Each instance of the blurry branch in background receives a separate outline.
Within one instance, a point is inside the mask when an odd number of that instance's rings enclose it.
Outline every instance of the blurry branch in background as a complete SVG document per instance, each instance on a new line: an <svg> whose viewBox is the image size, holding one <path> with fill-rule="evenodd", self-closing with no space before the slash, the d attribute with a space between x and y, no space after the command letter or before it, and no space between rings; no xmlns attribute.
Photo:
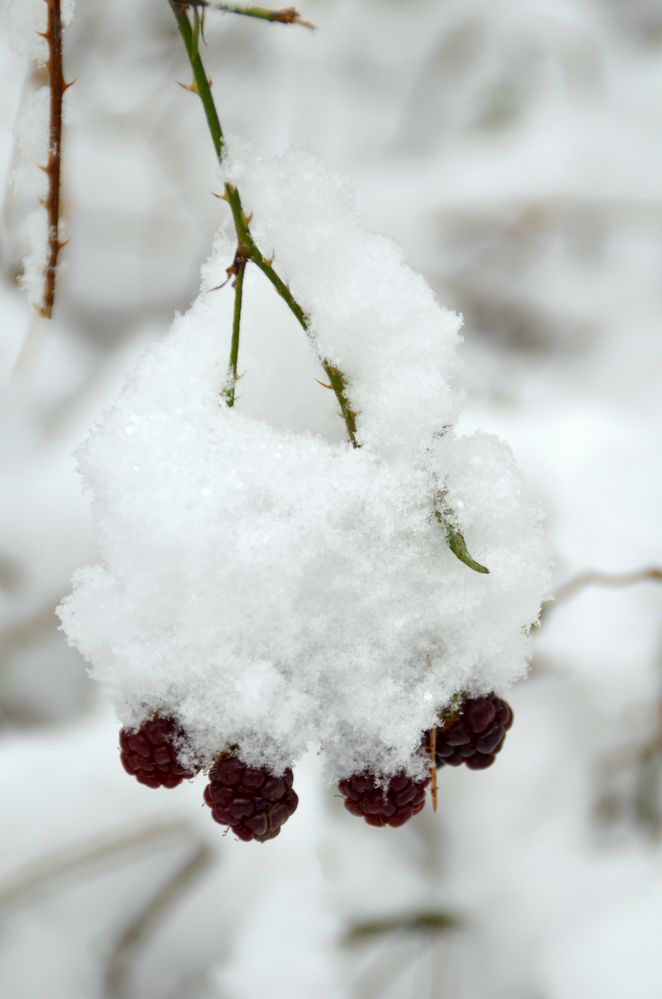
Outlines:
<svg viewBox="0 0 662 999"><path fill-rule="evenodd" d="M655 734L644 747L638 758L634 799L634 810L637 821L651 836L657 838L662 832L662 700L658 704L658 726Z"/></svg>
<svg viewBox="0 0 662 999"><path fill-rule="evenodd" d="M193 852L171 875L123 930L107 960L105 975L105 994L108 999L129 999L132 995L129 978L140 952L160 923L176 906L214 862L214 852L204 841L198 841Z"/></svg>
<svg viewBox="0 0 662 999"><path fill-rule="evenodd" d="M49 55L47 64L50 93L49 155L47 166L41 167L48 179L48 194L43 203L48 219L48 246L44 277L43 301L38 310L43 317L51 318L55 300L58 256L67 241L60 240L60 202L62 147L62 110L64 93L75 82L65 83L63 69L62 22L60 0L47 0L48 20L47 30L40 33L48 45Z"/></svg>
<svg viewBox="0 0 662 999"><path fill-rule="evenodd" d="M63 597L59 597L54 602L50 602L26 617L10 624L0 631L0 656L11 654L18 648L39 638L44 634L58 627L58 620L55 615L55 609Z"/></svg>
<svg viewBox="0 0 662 999"><path fill-rule="evenodd" d="M245 214L239 190L231 183L226 181L222 197L230 206L237 239L237 255L247 262L252 261L262 271L288 307L307 336L312 337L309 318L292 293L289 287L273 267L273 258L266 258L257 246L250 230L250 215ZM225 153L225 141L218 113L211 91L210 81L200 55L199 47L202 29L197 13L193 26L188 16L187 4L174 0L168 0L173 11L192 69L194 81L190 89L200 97L218 161L222 163ZM346 391L346 378L330 361L318 355L320 362L339 403L341 415L345 423L348 438L353 447L359 447L356 429L356 413L351 404ZM237 321L233 336L229 366L230 372L236 375L239 345L239 330L240 308L236 308ZM234 383L224 386L223 392L229 406L234 404ZM243 276L239 286L235 283L235 294L242 294Z"/></svg>
<svg viewBox="0 0 662 999"><path fill-rule="evenodd" d="M370 939L398 931L404 931L410 933L416 933L424 931L441 932L462 928L463 922L456 914L440 911L422 911L420 912L411 912L378 919L366 920L354 924L347 931L342 942L346 945L351 945L363 942Z"/></svg>
<svg viewBox="0 0 662 999"><path fill-rule="evenodd" d="M352 994L365 999L379 999L387 992L391 996L394 983L409 974L411 990L397 994L430 995L439 999L443 996L457 996L457 989L451 975L452 961L448 948L455 948L458 933L466 928L464 921L452 913L433 910L420 910L357 922L350 927L341 942L353 951L360 949L368 950L370 959L353 983ZM440 980L437 966L442 955L443 979Z"/></svg>
<svg viewBox="0 0 662 999"><path fill-rule="evenodd" d="M33 892L41 890L60 877L79 873L98 864L118 859L125 853L146 849L153 850L155 843L173 838L190 840L195 834L188 824L172 820L105 836L97 836L41 856L19 868L12 879L0 885L0 911L26 901Z"/></svg>
<svg viewBox="0 0 662 999"><path fill-rule="evenodd" d="M615 747L602 760L602 778L607 787L599 797L596 804L596 815L603 823L628 815L652 838L657 839L662 833L662 694L655 705L655 723L652 733L642 742ZM622 775L630 772L634 786L628 785L626 790L618 790ZM616 779L617 790L608 789Z"/></svg>
<svg viewBox="0 0 662 999"><path fill-rule="evenodd" d="M569 580L558 589L555 595L555 600L547 602L543 607L541 616L547 616L553 609L561 604L570 600L584 590L592 586L607 588L623 588L645 582L662 582L662 567L652 566L620 573L610 573L597 570L585 570Z"/></svg>
<svg viewBox="0 0 662 999"><path fill-rule="evenodd" d="M177 0L180 6L184 7L188 6L202 8L207 8L229 13L260 19L274 23L289 24L296 24L314 30L316 25L304 19L294 7L290 7L274 10L258 6L250 6L221 2L217 0Z"/></svg>

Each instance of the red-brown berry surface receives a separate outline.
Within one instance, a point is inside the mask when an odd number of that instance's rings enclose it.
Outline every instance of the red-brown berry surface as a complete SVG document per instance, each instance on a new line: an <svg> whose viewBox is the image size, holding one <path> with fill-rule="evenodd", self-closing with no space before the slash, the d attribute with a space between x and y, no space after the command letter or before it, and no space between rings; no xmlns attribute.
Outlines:
<svg viewBox="0 0 662 999"><path fill-rule="evenodd" d="M122 729L119 736L120 746L120 758L125 770L143 784L153 788L161 787L174 788L185 779L192 778L197 771L188 769L179 763L177 744L182 740L182 733L178 725L172 718L155 716L142 724L138 730Z"/></svg>
<svg viewBox="0 0 662 999"><path fill-rule="evenodd" d="M399 773L392 777L386 785L380 785L376 776L372 772L365 771L338 782L338 786L345 800L345 808L352 814L363 818L370 825L380 827L386 826L397 827L404 824L424 807L429 776L421 781L414 780L403 773Z"/></svg>
<svg viewBox="0 0 662 999"><path fill-rule="evenodd" d="M467 699L464 703L460 717L445 727L436 728L436 767L444 765L457 766L465 763L469 768L477 770L488 768L494 761L496 754L501 750L507 731L513 722L513 712L506 702L492 693L482 697Z"/></svg>
<svg viewBox="0 0 662 999"><path fill-rule="evenodd" d="M288 767L280 777L273 776L267 769L247 766L236 755L224 754L212 768L204 794L205 803L211 808L214 820L220 824L228 826L241 840L265 842L279 835L281 827L298 807L298 797L292 786L294 777Z"/></svg>

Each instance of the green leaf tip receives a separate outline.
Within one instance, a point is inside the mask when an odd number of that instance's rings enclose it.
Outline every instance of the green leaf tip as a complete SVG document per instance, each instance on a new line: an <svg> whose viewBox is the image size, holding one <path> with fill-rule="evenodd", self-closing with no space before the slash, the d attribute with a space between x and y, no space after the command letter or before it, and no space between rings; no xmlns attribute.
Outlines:
<svg viewBox="0 0 662 999"><path fill-rule="evenodd" d="M468 550L464 537L461 532L446 522L446 535L449 548L458 559L474 571L483 574L489 574L489 569L472 558Z"/></svg>

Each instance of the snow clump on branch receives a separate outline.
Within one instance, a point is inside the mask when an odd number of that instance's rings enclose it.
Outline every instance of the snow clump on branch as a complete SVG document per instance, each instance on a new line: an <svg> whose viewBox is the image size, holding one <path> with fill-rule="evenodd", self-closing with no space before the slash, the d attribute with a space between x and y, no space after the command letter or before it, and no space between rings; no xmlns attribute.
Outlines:
<svg viewBox="0 0 662 999"><path fill-rule="evenodd" d="M258 160L243 148L231 156L226 176L240 189L255 240L265 255L276 250L276 265L310 318L313 347L346 375L349 400L358 413L358 450L342 439L340 418L328 432L283 426L277 417L283 399L275 393L252 409L240 396L232 410L222 400L232 324L233 296L230 286L218 291L236 247L222 232L204 269L202 291L188 312L176 318L167 336L148 350L79 452L80 469L90 492L99 534L101 563L78 572L73 593L59 609L66 634L92 664L92 674L106 689L124 726L136 726L156 712L178 718L197 758L207 767L224 747L238 746L246 763L280 772L311 746L325 751L330 776L337 779L366 768L385 775L421 773L420 741L455 695L501 694L526 671L529 629L547 593L549 562L539 511L528 498L508 446L488 435L458 436L453 429L462 401L456 362L460 319L438 305L425 281L408 268L392 242L365 232L344 186L311 154L294 152L276 160ZM252 267L246 283L240 342L253 352L246 381L261 358L258 345L281 335L286 359L283 306L263 275ZM441 493L474 557L489 568L489 574L475 573L452 554L434 508ZM323 404L332 395L315 387Z"/></svg>

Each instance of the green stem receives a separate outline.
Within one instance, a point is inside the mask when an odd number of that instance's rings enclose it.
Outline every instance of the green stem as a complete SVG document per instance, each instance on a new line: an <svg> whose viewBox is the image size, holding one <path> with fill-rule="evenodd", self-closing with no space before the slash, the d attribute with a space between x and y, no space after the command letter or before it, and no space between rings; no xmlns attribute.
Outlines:
<svg viewBox="0 0 662 999"><path fill-rule="evenodd" d="M235 295L234 304L232 334L227 386L224 391L227 406L231 409L234 405L236 396L236 386L238 379L238 367L240 332L241 316L243 297L243 285L247 259L243 258L238 262L234 286Z"/></svg>
<svg viewBox="0 0 662 999"><path fill-rule="evenodd" d="M291 7L274 10L258 6L245 6L231 3L221 2L221 0L180 0L181 6L202 7L264 20L272 23L295 24L306 27L313 30L315 26L311 22L304 20L296 9Z"/></svg>
<svg viewBox="0 0 662 999"><path fill-rule="evenodd" d="M195 88L202 102L205 114L217 157L220 163L224 154L224 139L220 121L211 92L211 87L199 51L199 39L194 32L185 7L175 0L169 0L172 9L190 61L194 79Z"/></svg>
<svg viewBox="0 0 662 999"><path fill-rule="evenodd" d="M292 294L291 290L274 268L271 261L264 256L254 241L250 228L250 220L244 211L239 191L233 184L226 182L223 196L230 208L238 242L244 262L250 259L261 270L284 301L309 338L313 339L308 315ZM192 67L196 90L202 102L217 157L221 163L225 153L225 145L219 117L214 102L208 77L198 49L198 38L191 25L185 5L175 0L168 0L174 14ZM346 428L348 438L353 447L359 448L356 423L357 415L348 398L346 377L330 360L320 356L320 362L329 380L329 384L335 393ZM236 326L236 343L234 326L230 363L232 369L234 353L238 360L239 340L239 325Z"/></svg>

